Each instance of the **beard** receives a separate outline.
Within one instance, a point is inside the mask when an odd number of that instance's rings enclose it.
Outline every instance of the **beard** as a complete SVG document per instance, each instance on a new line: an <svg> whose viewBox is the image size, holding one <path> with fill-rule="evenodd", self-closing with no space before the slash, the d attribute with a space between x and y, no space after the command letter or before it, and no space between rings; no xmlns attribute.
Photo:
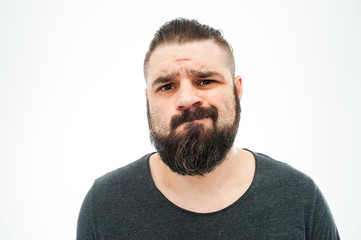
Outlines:
<svg viewBox="0 0 361 240"><path fill-rule="evenodd" d="M218 112L216 108L212 106L208 108L196 107L194 111L184 110L181 114L173 116L170 122L170 133L165 136L154 131L153 124L149 108L149 104L147 100L147 114L150 133L150 138L152 143L160 155L162 160L172 171L182 175L201 176L211 172L225 160L228 152L233 145L237 132L240 119L240 115L241 109L235 86L234 85L235 117L233 122L221 126L217 126ZM200 123L192 122L202 118L210 118L212 121L212 126L206 129L204 125ZM176 133L176 128L184 123L184 133Z"/></svg>

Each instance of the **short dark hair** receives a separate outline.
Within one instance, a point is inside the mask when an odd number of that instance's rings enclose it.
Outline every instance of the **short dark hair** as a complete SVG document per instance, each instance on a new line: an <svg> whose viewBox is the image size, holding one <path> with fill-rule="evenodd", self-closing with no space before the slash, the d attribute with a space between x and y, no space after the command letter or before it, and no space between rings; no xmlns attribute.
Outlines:
<svg viewBox="0 0 361 240"><path fill-rule="evenodd" d="M206 40L212 40L221 47L226 50L228 56L230 72L233 78L235 74L235 65L232 47L225 39L221 31L213 28L207 25L199 23L197 20L193 20L182 18L177 18L173 20L168 22L161 26L154 36L150 44L144 60L144 69L143 69L145 78L147 78L147 66L151 55L156 48L161 45L174 43L178 44L182 44L199 41Z"/></svg>

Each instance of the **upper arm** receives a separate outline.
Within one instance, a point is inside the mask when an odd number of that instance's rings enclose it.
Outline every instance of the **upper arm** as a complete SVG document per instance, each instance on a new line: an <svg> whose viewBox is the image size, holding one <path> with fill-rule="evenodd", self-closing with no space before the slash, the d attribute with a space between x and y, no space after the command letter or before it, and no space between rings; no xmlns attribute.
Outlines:
<svg viewBox="0 0 361 240"><path fill-rule="evenodd" d="M76 239L79 240L91 240L96 239L94 223L93 219L92 198L92 187L87 194L83 202L79 213L77 225Z"/></svg>
<svg viewBox="0 0 361 240"><path fill-rule="evenodd" d="M338 240L340 239L338 231L330 209L323 195L317 186L315 186L315 191L314 206L313 210L311 226L310 239L315 240Z"/></svg>

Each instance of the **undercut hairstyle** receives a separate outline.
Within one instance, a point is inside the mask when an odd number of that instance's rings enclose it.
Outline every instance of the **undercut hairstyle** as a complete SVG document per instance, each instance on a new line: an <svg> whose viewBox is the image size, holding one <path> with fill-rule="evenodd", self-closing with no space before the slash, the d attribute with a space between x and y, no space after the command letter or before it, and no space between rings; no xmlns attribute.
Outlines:
<svg viewBox="0 0 361 240"><path fill-rule="evenodd" d="M221 31L213 28L207 25L199 23L197 20L191 20L183 18L178 18L163 24L155 34L150 44L144 60L144 64L143 68L144 74L145 79L147 80L147 74L149 61L150 57L156 48L159 46L167 44L183 44L201 41L211 40L226 51L231 77L233 78L235 74L235 64L232 47L225 39Z"/></svg>

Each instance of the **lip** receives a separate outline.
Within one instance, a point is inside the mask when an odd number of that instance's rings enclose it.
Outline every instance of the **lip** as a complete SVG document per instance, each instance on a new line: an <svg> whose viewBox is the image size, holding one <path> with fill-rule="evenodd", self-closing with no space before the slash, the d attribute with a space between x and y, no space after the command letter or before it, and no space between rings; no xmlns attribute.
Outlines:
<svg viewBox="0 0 361 240"><path fill-rule="evenodd" d="M191 121L187 121L182 123L176 127L177 131L181 131L185 129L185 128L189 128L192 125L202 125L207 126L211 124L212 124L212 118L210 117L203 117L205 118L195 119Z"/></svg>
<svg viewBox="0 0 361 240"><path fill-rule="evenodd" d="M198 119L191 121L197 123L198 122L202 122L208 119L206 118L201 118L203 119Z"/></svg>
<svg viewBox="0 0 361 240"><path fill-rule="evenodd" d="M205 117L207 118L196 119L189 122L185 122L186 124L189 123L187 124L198 123L204 123L211 120L209 117Z"/></svg>
<svg viewBox="0 0 361 240"><path fill-rule="evenodd" d="M192 121L188 121L188 122L192 122L203 121L211 118L207 117L202 117L204 118L193 119ZM186 122L185 121L185 123L186 123Z"/></svg>

